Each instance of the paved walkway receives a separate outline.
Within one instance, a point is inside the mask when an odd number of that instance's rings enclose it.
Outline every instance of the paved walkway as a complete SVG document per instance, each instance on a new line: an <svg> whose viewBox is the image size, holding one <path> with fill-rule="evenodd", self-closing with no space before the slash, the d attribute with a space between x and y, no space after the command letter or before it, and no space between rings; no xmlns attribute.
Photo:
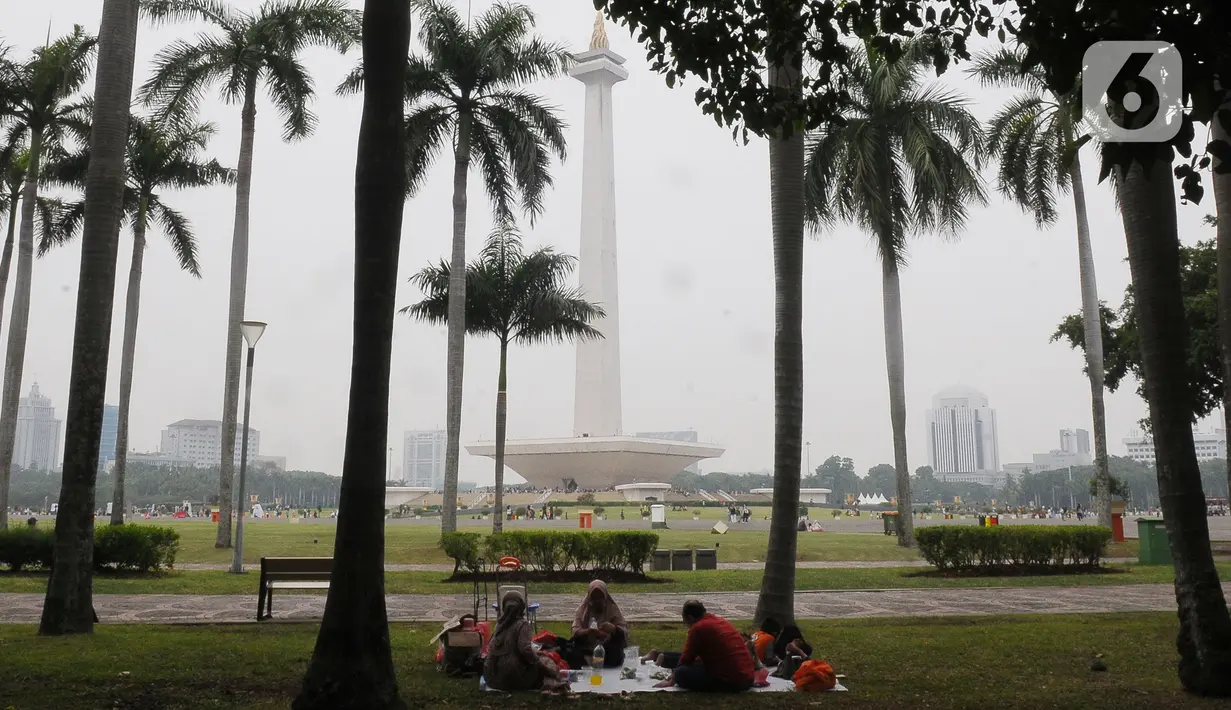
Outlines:
<svg viewBox="0 0 1231 710"><path fill-rule="evenodd" d="M1070 588L973 588L797 592L796 613L799 618L830 618L1162 611L1175 611L1174 585L1153 584ZM94 602L102 623L230 623L254 621L256 611L256 595L97 595ZM465 611L473 605L469 595L388 595L387 602L390 621L440 622ZM634 621L676 621L687 594L620 594L619 601L625 616ZM758 594L751 591L701 594L711 612L733 619L753 618ZM43 599L42 594L0 594L0 623L38 623ZM317 620L323 614L325 595L283 595L275 599L274 614L276 619ZM541 603L540 618L549 621L570 621L579 599L577 595L532 595L532 600ZM1224 592L1231 595L1231 583L1224 585Z"/></svg>
<svg viewBox="0 0 1231 710"><path fill-rule="evenodd" d="M930 566L924 559L880 561L823 561L797 562L796 567L800 569L840 569L863 568L920 567ZM406 564L390 563L385 565L385 570L391 572L433 572L452 573L454 568L453 564ZM230 564L214 563L189 563L176 565L175 569L182 571L225 571L231 568ZM720 563L718 568L726 570L764 570L764 562ZM246 570L259 571L259 564L244 564ZM1109 558L1110 562L1135 561L1127 558Z"/></svg>

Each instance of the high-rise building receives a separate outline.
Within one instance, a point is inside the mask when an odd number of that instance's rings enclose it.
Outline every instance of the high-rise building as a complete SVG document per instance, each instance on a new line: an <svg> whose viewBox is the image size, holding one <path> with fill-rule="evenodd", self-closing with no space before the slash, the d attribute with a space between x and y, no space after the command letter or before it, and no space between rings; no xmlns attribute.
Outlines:
<svg viewBox="0 0 1231 710"><path fill-rule="evenodd" d="M699 442L697 431L691 430L673 431L638 432L633 435L638 438L646 438L662 440L693 442ZM699 475L700 471L699 467L699 463L694 463L683 469L686 472Z"/></svg>
<svg viewBox="0 0 1231 710"><path fill-rule="evenodd" d="M404 452L402 471L403 480L411 487L428 487L434 490L442 490L444 483L446 436L445 430L413 430L404 432Z"/></svg>
<svg viewBox="0 0 1231 710"><path fill-rule="evenodd" d="M1227 433L1225 429L1216 428L1211 432L1200 433L1195 426L1193 432L1194 443L1198 460L1206 460L1225 459L1227 448ZM1152 437L1139 431L1134 431L1122 441L1126 447L1128 457L1147 466L1154 466L1156 456Z"/></svg>
<svg viewBox="0 0 1231 710"><path fill-rule="evenodd" d="M33 383L29 396L19 399L16 427L16 437L12 464L19 468L50 472L58 469L60 465L60 440L61 420L55 418L55 412L50 399L41 394L37 383Z"/></svg>
<svg viewBox="0 0 1231 710"><path fill-rule="evenodd" d="M160 453L174 459L192 461L196 467L205 468L220 465L222 452L222 423L217 420L184 419L171 424L162 432L160 448ZM249 461L253 461L260 453L260 434L258 430L249 428L248 451ZM239 467L242 454L242 431L237 427L235 442L234 464Z"/></svg>
<svg viewBox="0 0 1231 710"><path fill-rule="evenodd" d="M117 405L104 405L104 414L100 439L98 470L107 470L115 460L117 452L118 418L119 410Z"/></svg>
<svg viewBox="0 0 1231 710"><path fill-rule="evenodd" d="M941 391L932 398L932 408L927 411L928 436L927 441L929 463L939 478L944 474L997 474L1000 470L997 429L995 411L989 407L987 396L969 387L955 386Z"/></svg>

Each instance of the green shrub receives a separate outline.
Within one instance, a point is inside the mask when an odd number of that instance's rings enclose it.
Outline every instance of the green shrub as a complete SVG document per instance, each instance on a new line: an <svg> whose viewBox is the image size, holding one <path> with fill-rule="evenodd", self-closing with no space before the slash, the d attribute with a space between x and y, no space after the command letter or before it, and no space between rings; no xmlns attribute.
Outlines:
<svg viewBox="0 0 1231 710"><path fill-rule="evenodd" d="M628 571L642 574L658 543L658 535L639 531L578 532L542 530L507 531L482 539L478 533L451 533L442 536L441 547L455 562L455 571L478 571L481 566L480 556L491 565L506 556L516 557L526 566L545 572L568 571Z"/></svg>
<svg viewBox="0 0 1231 710"><path fill-rule="evenodd" d="M10 572L18 572L24 569L36 568L50 569L54 547L54 533L51 529L33 528L23 526L0 529L0 565L7 565Z"/></svg>
<svg viewBox="0 0 1231 710"><path fill-rule="evenodd" d="M1108 528L1096 526L1065 526L1053 527L1031 526L999 526L985 527L963 526L930 526L914 531L921 554L931 564L940 570L992 570L1015 566L1038 567L1075 565L1095 568L1100 565L1113 532Z"/></svg>
<svg viewBox="0 0 1231 710"><path fill-rule="evenodd" d="M131 524L114 526L110 525L95 528L94 564L96 568L145 572L173 567L179 548L179 533L172 528Z"/></svg>
<svg viewBox="0 0 1231 710"><path fill-rule="evenodd" d="M579 495L576 502L577 505L586 506L594 506L596 499L594 494L587 492Z"/></svg>

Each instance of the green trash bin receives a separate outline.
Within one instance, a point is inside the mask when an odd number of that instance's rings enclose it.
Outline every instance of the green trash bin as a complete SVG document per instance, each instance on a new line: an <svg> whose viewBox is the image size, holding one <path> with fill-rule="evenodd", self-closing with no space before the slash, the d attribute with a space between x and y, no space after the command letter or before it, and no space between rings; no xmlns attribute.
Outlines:
<svg viewBox="0 0 1231 710"><path fill-rule="evenodd" d="M1145 565L1168 565L1172 563L1172 559L1167 535L1163 519L1159 518L1139 518L1137 522L1139 543L1139 563Z"/></svg>
<svg viewBox="0 0 1231 710"><path fill-rule="evenodd" d="M892 512L884 512L882 515L884 527L884 535L898 535L898 513L894 511Z"/></svg>

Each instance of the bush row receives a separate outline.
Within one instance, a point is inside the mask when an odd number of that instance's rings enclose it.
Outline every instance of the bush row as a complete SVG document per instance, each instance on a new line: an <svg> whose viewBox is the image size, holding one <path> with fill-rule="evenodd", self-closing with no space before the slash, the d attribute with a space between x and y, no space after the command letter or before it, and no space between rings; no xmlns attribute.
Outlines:
<svg viewBox="0 0 1231 710"><path fill-rule="evenodd" d="M969 526L929 526L915 529L915 535L921 555L938 569L989 569L1019 566L1061 566L1072 565L1095 567L1100 565L1112 535L1110 528L1097 526L1062 526L1056 527L1016 526L973 527Z"/></svg>
<svg viewBox="0 0 1231 710"><path fill-rule="evenodd" d="M440 546L455 562L455 571L479 572L484 561L491 564L507 556L516 557L525 565L544 572L567 571L628 571L641 574L657 547L659 538L656 534L636 531L573 532L565 531L532 531L499 532L485 537L476 533L449 533L442 535Z"/></svg>
<svg viewBox="0 0 1231 710"><path fill-rule="evenodd" d="M95 528L93 561L96 569L145 572L173 567L179 548L179 533L172 528L130 524L118 526L101 526ZM41 528L14 527L6 530L0 530L0 564L15 572L25 569L51 569L55 539L54 530Z"/></svg>

